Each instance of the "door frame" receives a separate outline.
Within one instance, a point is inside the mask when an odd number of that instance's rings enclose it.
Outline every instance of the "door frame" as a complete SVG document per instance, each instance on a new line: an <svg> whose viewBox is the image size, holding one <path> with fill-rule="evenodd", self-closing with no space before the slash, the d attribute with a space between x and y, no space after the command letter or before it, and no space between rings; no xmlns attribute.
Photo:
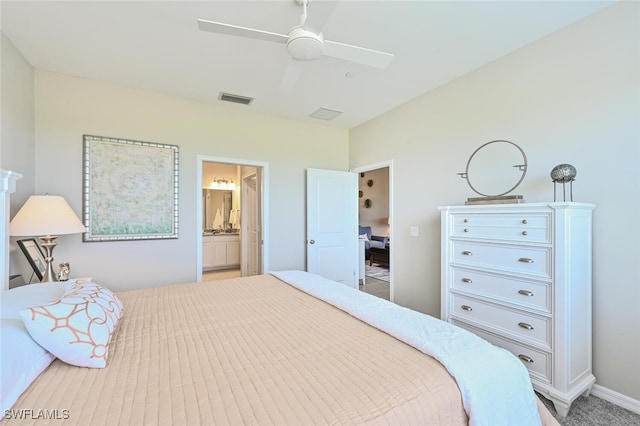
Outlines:
<svg viewBox="0 0 640 426"><path fill-rule="evenodd" d="M361 173L388 167L389 183L389 215L390 237L392 240L395 234L394 223L394 182L393 159L389 159L380 162L357 167L352 168L351 171L357 173ZM394 303L394 286L395 264L395 257L394 253L395 251L393 241L391 241L389 253L390 283L390 301ZM359 195L355 194L356 198Z"/></svg>
<svg viewBox="0 0 640 426"><path fill-rule="evenodd" d="M203 155L198 154L196 157L196 186L197 190L196 205L196 222L198 225L196 231L196 282L202 282L202 231L200 228L203 220L202 191L203 167L205 162L223 163L244 166L252 166L262 168L262 179L260 191L262 232L261 251L262 260L260 273L263 274L269 270L269 180L269 163L264 161Z"/></svg>

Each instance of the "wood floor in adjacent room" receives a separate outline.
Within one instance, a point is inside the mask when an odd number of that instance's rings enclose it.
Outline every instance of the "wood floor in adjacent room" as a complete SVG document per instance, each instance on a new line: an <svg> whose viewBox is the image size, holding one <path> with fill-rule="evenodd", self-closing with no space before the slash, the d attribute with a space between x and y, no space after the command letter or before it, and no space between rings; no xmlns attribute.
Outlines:
<svg viewBox="0 0 640 426"><path fill-rule="evenodd" d="M237 269L228 269L211 271L207 271L203 272L202 277L202 281L209 281L241 277L241 271L238 267Z"/></svg>

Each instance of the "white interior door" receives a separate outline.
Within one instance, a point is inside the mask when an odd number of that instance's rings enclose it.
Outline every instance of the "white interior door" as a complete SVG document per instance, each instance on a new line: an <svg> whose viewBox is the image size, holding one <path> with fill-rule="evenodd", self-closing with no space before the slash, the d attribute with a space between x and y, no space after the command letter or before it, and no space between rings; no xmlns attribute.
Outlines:
<svg viewBox="0 0 640 426"><path fill-rule="evenodd" d="M242 231L244 237L243 242L241 272L242 276L250 276L260 274L260 246L261 238L259 190L259 174L257 170L255 172L243 177L242 186L243 193L242 198L243 201L241 215L243 224Z"/></svg>
<svg viewBox="0 0 640 426"><path fill-rule="evenodd" d="M357 177L356 173L314 169L307 169L307 270L311 272L342 283L354 288L358 289L358 262L357 203Z"/></svg>

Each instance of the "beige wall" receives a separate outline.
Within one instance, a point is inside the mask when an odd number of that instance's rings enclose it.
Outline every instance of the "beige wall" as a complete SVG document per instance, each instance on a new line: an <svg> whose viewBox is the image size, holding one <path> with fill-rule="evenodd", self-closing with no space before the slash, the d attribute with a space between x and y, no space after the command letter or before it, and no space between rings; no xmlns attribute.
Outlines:
<svg viewBox="0 0 640 426"><path fill-rule="evenodd" d="M230 164L210 162L206 162L203 166L202 175L202 188L209 188L212 183L215 179L224 179L233 181L236 186L240 186L239 178L240 174L239 169L241 168L236 164Z"/></svg>
<svg viewBox="0 0 640 426"><path fill-rule="evenodd" d="M518 192L530 202L554 200L549 172L555 165L566 162L577 167L577 178L574 184L574 200L595 203L594 222L594 281L593 285L594 371L598 384L636 399L640 399L640 332L640 263L637 257L640 252L640 180L637 170L640 159L640 37L637 21L640 3L624 2L545 38L418 98L350 132L350 166L355 168L389 159L394 160L394 198L395 302L440 317L440 220L438 206L463 203L466 198L475 195L455 173L464 171L468 157L482 143L496 139L507 139L519 144L529 157L529 171ZM420 237L409 237L409 228L414 225L420 228Z"/></svg>
<svg viewBox="0 0 640 426"><path fill-rule="evenodd" d="M348 131L318 125L289 121L247 111L246 107L212 106L142 91L36 70L35 75L35 188L30 190L39 194L48 193L64 196L79 216L82 211L82 134L89 134L179 145L180 177L179 240L82 243L80 235L61 236L54 254L56 261L70 261L74 276L92 276L95 280L116 290L120 290L194 281L196 277L196 237L201 228L197 225L196 198L202 185L197 180L197 155L213 156L266 162L269 166L270 269L305 269L305 169L312 168L348 170ZM9 141L7 149L12 150L19 146L19 142Z"/></svg>

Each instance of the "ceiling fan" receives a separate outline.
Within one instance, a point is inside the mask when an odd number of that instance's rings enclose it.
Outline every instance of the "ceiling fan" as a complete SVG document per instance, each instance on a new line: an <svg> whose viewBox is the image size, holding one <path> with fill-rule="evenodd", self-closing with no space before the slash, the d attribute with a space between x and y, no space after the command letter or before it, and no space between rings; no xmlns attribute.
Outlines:
<svg viewBox="0 0 640 426"><path fill-rule="evenodd" d="M291 28L286 35L228 24L200 19L197 21L200 30L286 44L288 52L293 59L300 60L312 60L324 55L381 69L386 68L395 55L371 49L325 40L322 33L317 34L305 27L308 3L312 0L293 0L302 6L302 13L299 24Z"/></svg>

